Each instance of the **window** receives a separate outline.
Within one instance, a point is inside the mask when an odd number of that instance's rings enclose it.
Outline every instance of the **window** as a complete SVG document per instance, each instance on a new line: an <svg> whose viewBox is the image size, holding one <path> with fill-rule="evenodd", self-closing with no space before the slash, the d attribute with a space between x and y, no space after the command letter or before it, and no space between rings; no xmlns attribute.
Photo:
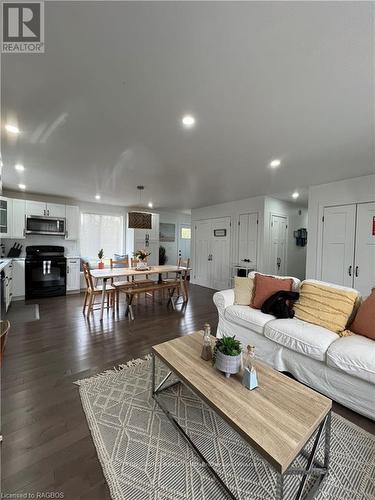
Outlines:
<svg viewBox="0 0 375 500"><path fill-rule="evenodd" d="M123 254L123 217L121 216L93 214L89 213L81 213L80 245L81 255L87 258L95 258L102 247L104 251L104 257L111 258L114 253Z"/></svg>
<svg viewBox="0 0 375 500"><path fill-rule="evenodd" d="M181 227L181 239L191 239L191 228L189 227Z"/></svg>

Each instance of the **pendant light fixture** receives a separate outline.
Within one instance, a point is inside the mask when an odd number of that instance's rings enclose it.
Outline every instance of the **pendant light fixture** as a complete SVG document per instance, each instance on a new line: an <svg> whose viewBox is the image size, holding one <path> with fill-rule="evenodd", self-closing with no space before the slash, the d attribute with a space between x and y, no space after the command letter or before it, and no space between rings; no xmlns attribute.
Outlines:
<svg viewBox="0 0 375 500"><path fill-rule="evenodd" d="M133 211L128 213L128 228L137 229L152 229L152 223L151 225L152 217L151 213L137 211ZM142 193L144 189L144 185L137 185L137 189L139 192L139 206L141 206Z"/></svg>

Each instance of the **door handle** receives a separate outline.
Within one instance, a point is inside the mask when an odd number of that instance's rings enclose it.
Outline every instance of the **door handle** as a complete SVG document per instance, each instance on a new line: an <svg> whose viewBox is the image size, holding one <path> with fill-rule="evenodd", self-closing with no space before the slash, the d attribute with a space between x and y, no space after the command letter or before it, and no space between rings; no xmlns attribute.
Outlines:
<svg viewBox="0 0 375 500"><path fill-rule="evenodd" d="M281 263L281 259L279 256L277 259L277 265L278 271L280 269Z"/></svg>
<svg viewBox="0 0 375 500"><path fill-rule="evenodd" d="M355 268L355 277L358 277L359 273L359 268L358 264Z"/></svg>
<svg viewBox="0 0 375 500"><path fill-rule="evenodd" d="M350 265L348 269L348 273L351 278L352 275L352 265Z"/></svg>

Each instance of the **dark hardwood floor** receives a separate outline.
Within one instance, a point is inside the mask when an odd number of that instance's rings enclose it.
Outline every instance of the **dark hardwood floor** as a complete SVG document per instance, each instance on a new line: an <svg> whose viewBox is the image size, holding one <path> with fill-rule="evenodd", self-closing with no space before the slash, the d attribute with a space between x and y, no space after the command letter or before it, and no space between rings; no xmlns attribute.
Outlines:
<svg viewBox="0 0 375 500"><path fill-rule="evenodd" d="M191 296L186 310L173 312L157 302L140 303L136 310L136 320L132 322L125 318L122 309L118 318L113 318L111 313L105 316L102 324L99 320L99 311L94 312L94 318L88 322L82 314L83 295L76 295L40 300L40 320L17 325L12 328L7 344L2 372L2 430L3 435L1 473L3 494L24 494L52 492L61 492L65 499L105 500L110 498L82 408L77 387L73 382L90 376L132 359L148 354L152 345L183 335L201 328L208 321L215 332L217 324L217 313L212 301L213 291L202 287L190 285ZM371 432L375 431L374 423L336 404L333 409ZM21 303L14 303L11 308L23 307Z"/></svg>

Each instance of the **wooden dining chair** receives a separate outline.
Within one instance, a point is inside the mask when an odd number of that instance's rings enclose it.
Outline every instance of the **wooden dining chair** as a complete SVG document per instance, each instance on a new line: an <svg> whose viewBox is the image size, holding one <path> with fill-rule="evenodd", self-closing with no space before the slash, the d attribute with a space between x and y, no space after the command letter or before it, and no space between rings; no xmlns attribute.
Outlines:
<svg viewBox="0 0 375 500"><path fill-rule="evenodd" d="M1 320L0 323L0 367L2 364L3 355L5 348L5 346L10 328L10 322L7 320Z"/></svg>
<svg viewBox="0 0 375 500"><path fill-rule="evenodd" d="M177 267L181 267L188 268L182 272L175 272L173 277L169 277L169 273L167 273L167 277L162 279L162 283L169 283L176 282L180 283L181 278L184 283L185 287L187 284L189 273L188 269L190 266L190 258L186 259L182 259L180 256L177 261ZM181 285L179 285L176 289L176 301L181 295Z"/></svg>
<svg viewBox="0 0 375 500"><path fill-rule="evenodd" d="M98 285L94 284L94 280L91 274L89 264L87 263L83 263L83 271L86 284L86 288L84 302L83 311L84 315L87 306L87 311L86 315L88 316L95 310L100 308L94 308L95 303L95 299L98 295L102 296L103 287ZM115 302L116 298L115 293L115 288L111 285L108 284L106 287L106 299L107 309L115 306Z"/></svg>
<svg viewBox="0 0 375 500"><path fill-rule="evenodd" d="M129 277L125 277L122 279L116 277L117 281L111 280L111 285L115 288L116 302L118 308L119 302L120 293L131 286L131 281ZM110 267L111 269L119 267L122 268L129 268L129 261L128 257L123 259L110 259Z"/></svg>

